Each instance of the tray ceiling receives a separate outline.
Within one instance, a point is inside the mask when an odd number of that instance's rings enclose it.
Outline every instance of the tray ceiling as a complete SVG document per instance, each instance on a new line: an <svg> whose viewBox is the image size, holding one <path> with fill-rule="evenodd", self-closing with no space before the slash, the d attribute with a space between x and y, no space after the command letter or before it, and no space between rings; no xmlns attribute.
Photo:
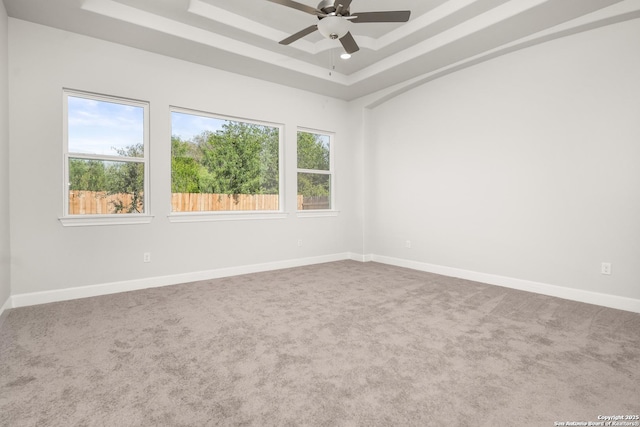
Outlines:
<svg viewBox="0 0 640 427"><path fill-rule="evenodd" d="M640 0L352 0L351 13L385 10L412 10L411 19L406 23L364 23L351 25L351 31L361 48L349 60L339 59L343 49L338 41L325 39L316 32L288 46L279 45L278 41L319 21L314 16L264 0L4 0L9 16L118 43L237 73L348 100L379 92L398 90L491 57L558 37L624 20L640 18ZM309 6L318 6L315 0L297 0Z"/></svg>

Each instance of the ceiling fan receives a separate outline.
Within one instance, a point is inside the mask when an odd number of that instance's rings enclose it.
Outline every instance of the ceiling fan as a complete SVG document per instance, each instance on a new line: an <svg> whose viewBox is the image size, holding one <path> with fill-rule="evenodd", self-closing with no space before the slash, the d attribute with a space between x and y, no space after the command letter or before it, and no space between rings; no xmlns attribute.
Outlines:
<svg viewBox="0 0 640 427"><path fill-rule="evenodd" d="M280 44L287 45L317 30L325 37L333 40L339 39L346 52L350 54L358 51L359 47L349 30L350 23L404 22L408 22L411 11L389 11L363 12L351 14L350 7L352 0L322 0L316 8L291 0L268 0L318 17L319 22L302 30L279 42Z"/></svg>

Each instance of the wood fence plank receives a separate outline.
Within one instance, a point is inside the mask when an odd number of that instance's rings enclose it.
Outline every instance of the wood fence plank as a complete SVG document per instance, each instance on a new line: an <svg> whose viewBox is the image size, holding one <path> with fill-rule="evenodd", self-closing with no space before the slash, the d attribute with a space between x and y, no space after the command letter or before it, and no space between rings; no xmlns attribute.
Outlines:
<svg viewBox="0 0 640 427"><path fill-rule="evenodd" d="M245 211L279 210L279 194L245 194L235 195L208 193L171 193L171 212ZM121 202L125 208L122 213L126 213L133 200L133 195L129 193L113 194L109 195L105 192L79 191L69 191L69 215L99 214L115 214L115 202ZM304 209L307 203L300 194L297 198L297 206L299 210ZM309 200L313 204L326 204L328 200Z"/></svg>

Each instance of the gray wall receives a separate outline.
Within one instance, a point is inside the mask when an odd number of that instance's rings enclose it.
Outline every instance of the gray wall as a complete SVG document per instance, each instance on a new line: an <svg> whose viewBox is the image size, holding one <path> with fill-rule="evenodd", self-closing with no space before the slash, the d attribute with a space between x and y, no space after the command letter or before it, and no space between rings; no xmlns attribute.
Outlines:
<svg viewBox="0 0 640 427"><path fill-rule="evenodd" d="M624 297L640 299L640 169L637 165L640 158L640 20L630 21L555 40L485 62L420 86L371 110L361 108L361 101L345 102L9 18L9 106L0 104L0 119L11 124L10 159L12 165L10 192L12 291L14 295L124 281L345 253L386 257ZM181 224L169 223L170 161L169 105L285 124L287 219L213 222ZM62 87L151 101L151 225L63 227L57 219L62 213ZM295 126L336 132L337 217L299 218L295 215ZM0 178L3 201L8 198L6 131L1 147L4 174ZM8 292L8 244L3 238L3 300ZM1 232L8 235L7 202L0 214ZM600 262L612 262L613 275L600 275ZM152 263L142 264L142 252L152 252Z"/></svg>
<svg viewBox="0 0 640 427"><path fill-rule="evenodd" d="M351 130L342 117L349 112L346 102L249 78L75 34L10 18L10 82L11 162L22 167L11 169L11 237L14 266L12 273L12 292L18 294L173 275L353 252L362 253L362 229L357 229L359 208L351 195L357 193L362 183L360 148L352 145ZM285 124L285 178L288 218L284 219L182 223L170 223L170 128L169 105L238 117ZM149 101L151 122L150 162L151 213L155 217L150 224L82 227L63 227L58 219L63 209L62 176L62 87ZM336 217L298 218L296 214L296 126L335 132L336 194L339 213ZM142 263L143 252L151 252L152 263ZM298 247L298 239L303 239L303 247Z"/></svg>
<svg viewBox="0 0 640 427"><path fill-rule="evenodd" d="M8 117L9 113L8 100L8 20L4 4L0 1L0 308L7 302L10 294L10 262L9 191L9 138Z"/></svg>
<svg viewBox="0 0 640 427"><path fill-rule="evenodd" d="M640 299L640 20L633 20L552 41L507 55L438 79L397 97L372 110L367 121L371 137L367 147L365 253L625 297ZM612 262L613 273L610 277L599 273L602 261ZM404 247L407 240L411 240L411 248Z"/></svg>

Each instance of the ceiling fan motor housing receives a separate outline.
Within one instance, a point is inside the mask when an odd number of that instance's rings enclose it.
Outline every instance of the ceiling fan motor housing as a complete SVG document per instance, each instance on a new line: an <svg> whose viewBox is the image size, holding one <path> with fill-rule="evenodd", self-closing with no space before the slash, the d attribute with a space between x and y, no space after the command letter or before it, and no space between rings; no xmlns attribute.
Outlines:
<svg viewBox="0 0 640 427"><path fill-rule="evenodd" d="M335 13L338 9L338 5L340 4L339 0L338 1L330 0L323 0L318 4L317 8L323 12L328 15ZM340 16L349 16L349 7L343 8L339 11ZM324 18L319 16L319 20L320 19Z"/></svg>

